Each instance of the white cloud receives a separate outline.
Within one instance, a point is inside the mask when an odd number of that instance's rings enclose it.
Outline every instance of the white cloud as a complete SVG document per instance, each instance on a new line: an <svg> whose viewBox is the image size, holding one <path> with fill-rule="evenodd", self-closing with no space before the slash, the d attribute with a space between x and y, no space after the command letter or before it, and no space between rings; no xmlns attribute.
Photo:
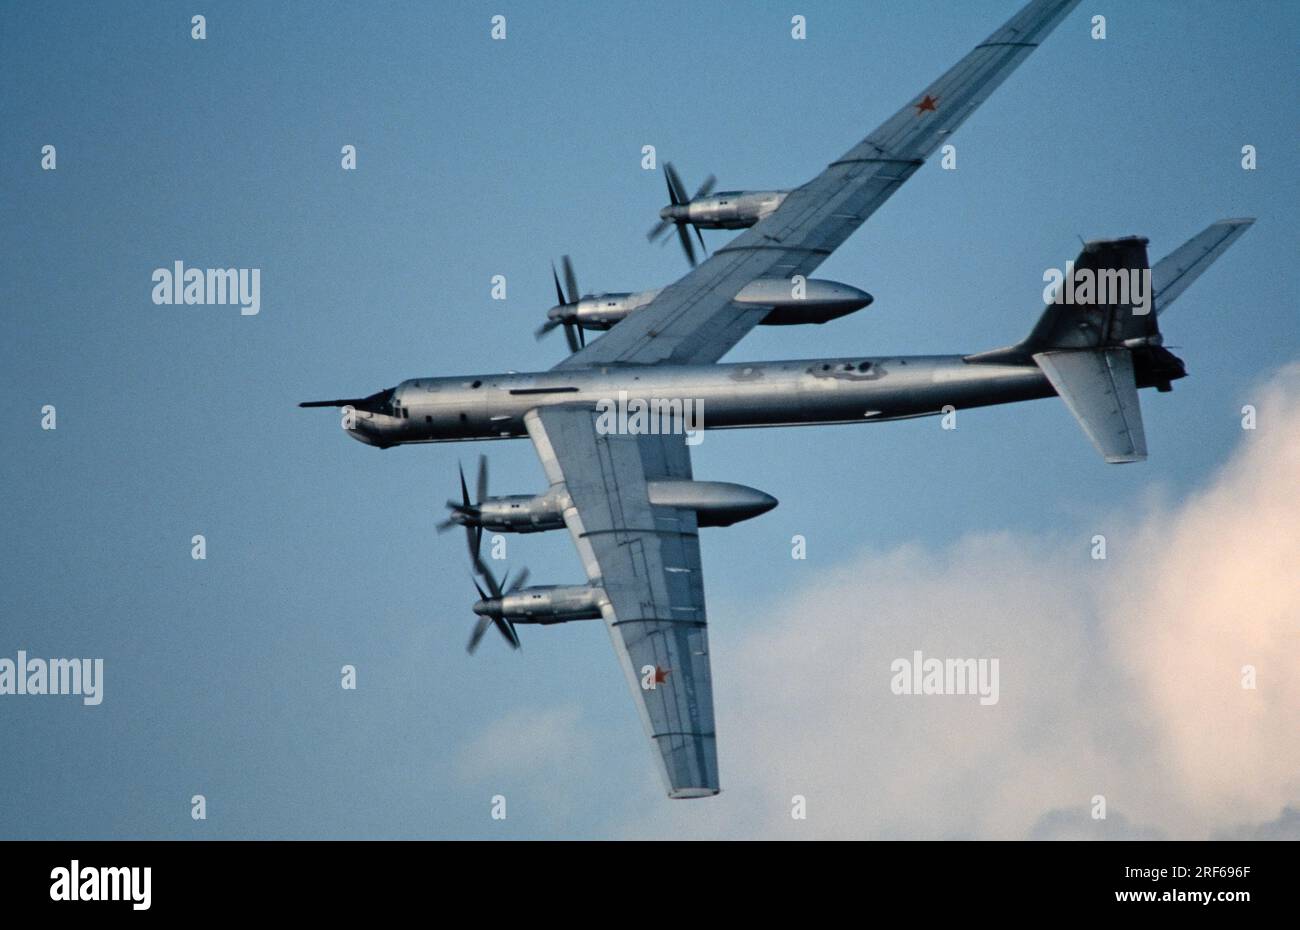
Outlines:
<svg viewBox="0 0 1300 930"><path fill-rule="evenodd" d="M458 756L457 767L459 775L470 780L492 777L512 777L529 776L541 768L559 768L577 761L590 761L592 747L590 735L581 724L581 712L578 707L570 705L550 708L521 707L511 712L493 723L467 744Z"/></svg>
<svg viewBox="0 0 1300 930"><path fill-rule="evenodd" d="M1071 527L1075 536L1051 538L1000 533L970 536L939 552L915 547L862 552L754 619L741 634L714 630L715 651L728 659L715 665L724 794L707 802L659 802L620 833L655 835L902 838L1067 836L1196 838L1249 831L1300 800L1300 582L1300 365L1291 365L1260 390L1258 430L1243 433L1238 453L1202 490L1171 506L1155 506L1144 514L1105 514L1109 559L1089 558L1090 528ZM998 657L1001 701L987 708L972 696L896 696L889 691L890 662L919 650L936 657ZM808 821L790 819L790 798L807 796ZM1093 822L1089 813L1094 795L1106 797L1107 820ZM1244 665L1257 668L1258 689L1240 687Z"/></svg>
<svg viewBox="0 0 1300 930"><path fill-rule="evenodd" d="M1293 807L1286 807L1276 819L1263 823L1240 825L1216 832L1212 839L1237 840L1277 840L1300 841L1300 809Z"/></svg>
<svg viewBox="0 0 1300 930"><path fill-rule="evenodd" d="M554 826L563 822L572 813L576 795L573 789L572 773L592 770L595 764L594 741L590 728L583 722L581 709L574 704L550 708L522 707L512 711L493 723L463 747L455 758L455 771L464 782L481 784L488 792L518 797L523 807L516 806L515 811L527 810L526 819L534 826Z"/></svg>

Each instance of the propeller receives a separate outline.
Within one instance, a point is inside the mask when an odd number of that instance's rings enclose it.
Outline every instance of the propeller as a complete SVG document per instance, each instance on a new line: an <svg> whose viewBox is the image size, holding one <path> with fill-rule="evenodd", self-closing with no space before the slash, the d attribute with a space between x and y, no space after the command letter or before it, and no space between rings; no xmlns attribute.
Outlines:
<svg viewBox="0 0 1300 930"><path fill-rule="evenodd" d="M468 652L473 654L489 626L493 624L514 649L520 648L520 642L513 625L504 615L500 603L502 598L521 589L527 581L529 572L527 568L522 569L513 582L509 582L509 572L499 584L488 566L480 561L476 561L475 568L487 586L487 592L474 580L475 588L481 599L472 607L478 618L467 647Z"/></svg>
<svg viewBox="0 0 1300 930"><path fill-rule="evenodd" d="M458 525L465 527L468 547L472 563L476 568L481 565L480 548L482 534L481 513L481 506L488 493L488 466L486 456L480 454L476 488L476 500L471 502L462 466L458 463L461 494L461 501L448 500L446 505L451 512L449 517L436 525L435 529L440 534Z"/></svg>
<svg viewBox="0 0 1300 930"><path fill-rule="evenodd" d="M562 258L565 282L568 289L568 297L561 286L560 279L552 262L552 270L557 299L557 304L548 311L548 320L534 332L538 341L555 328L563 326L566 338L570 351L575 353L585 346L585 330L574 322L576 306L581 298L575 272L569 256L565 254Z"/></svg>
<svg viewBox="0 0 1300 930"><path fill-rule="evenodd" d="M671 203L660 212L660 220L647 235L648 240L653 241L674 225L679 241L692 267L696 266L696 254L687 227L693 228L702 250L706 251L700 228L689 221L689 205L692 201L708 196L716 182L715 176L709 175L697 190L693 197L687 197L685 186L671 162L666 162L664 166L665 180Z"/></svg>

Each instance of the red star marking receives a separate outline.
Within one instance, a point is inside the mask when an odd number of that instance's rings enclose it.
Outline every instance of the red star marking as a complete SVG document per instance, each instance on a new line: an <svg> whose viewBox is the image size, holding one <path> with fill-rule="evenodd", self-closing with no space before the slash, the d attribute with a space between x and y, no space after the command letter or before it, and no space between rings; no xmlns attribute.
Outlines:
<svg viewBox="0 0 1300 930"><path fill-rule="evenodd" d="M657 684L665 682L667 677L671 672L671 669L662 669L656 665L654 673L654 682Z"/></svg>
<svg viewBox="0 0 1300 930"><path fill-rule="evenodd" d="M922 101L915 105L918 111L918 116L927 111L935 112L938 98L932 98L930 95L926 94Z"/></svg>

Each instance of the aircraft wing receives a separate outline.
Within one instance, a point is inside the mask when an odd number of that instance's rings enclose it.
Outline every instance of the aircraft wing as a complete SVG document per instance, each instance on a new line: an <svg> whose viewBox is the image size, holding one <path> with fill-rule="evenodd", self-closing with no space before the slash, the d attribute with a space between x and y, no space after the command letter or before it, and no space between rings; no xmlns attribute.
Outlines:
<svg viewBox="0 0 1300 930"><path fill-rule="evenodd" d="M1253 218L1219 220L1151 267L1155 311L1158 316L1175 300L1255 222Z"/></svg>
<svg viewBox="0 0 1300 930"><path fill-rule="evenodd" d="M1070 11L1079 0L1031 0L1005 24L862 141L812 180L792 192L776 211L719 250L684 277L663 290L652 302L615 325L609 332L561 362L556 368L592 367L620 363L702 364L717 361L766 315L766 308L734 304L731 299L750 282L760 277L783 278L810 274L904 183L947 138L1007 78Z"/></svg>
<svg viewBox="0 0 1300 930"><path fill-rule="evenodd" d="M605 433L597 430L597 412L588 406L551 406L527 412L524 421L551 484L564 483L571 502L565 510L565 521L579 551L590 584L604 589L603 615L671 798L711 796L719 791L710 667L698 530L694 511L650 504L647 481L664 478L690 480L693 474L684 435Z"/></svg>

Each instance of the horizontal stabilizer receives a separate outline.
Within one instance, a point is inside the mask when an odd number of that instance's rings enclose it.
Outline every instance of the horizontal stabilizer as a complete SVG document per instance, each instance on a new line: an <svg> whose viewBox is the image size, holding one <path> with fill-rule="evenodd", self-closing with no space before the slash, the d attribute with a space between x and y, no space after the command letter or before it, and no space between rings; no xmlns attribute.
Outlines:
<svg viewBox="0 0 1300 930"><path fill-rule="evenodd" d="M1125 463L1146 460L1147 452L1131 352L1123 348L1052 351L1034 354L1033 358L1076 418L1089 438L1108 463Z"/></svg>
<svg viewBox="0 0 1300 930"><path fill-rule="evenodd" d="M1157 263L1152 269L1152 285L1155 313L1159 314L1189 286L1255 222L1253 218L1221 220L1213 224Z"/></svg>

